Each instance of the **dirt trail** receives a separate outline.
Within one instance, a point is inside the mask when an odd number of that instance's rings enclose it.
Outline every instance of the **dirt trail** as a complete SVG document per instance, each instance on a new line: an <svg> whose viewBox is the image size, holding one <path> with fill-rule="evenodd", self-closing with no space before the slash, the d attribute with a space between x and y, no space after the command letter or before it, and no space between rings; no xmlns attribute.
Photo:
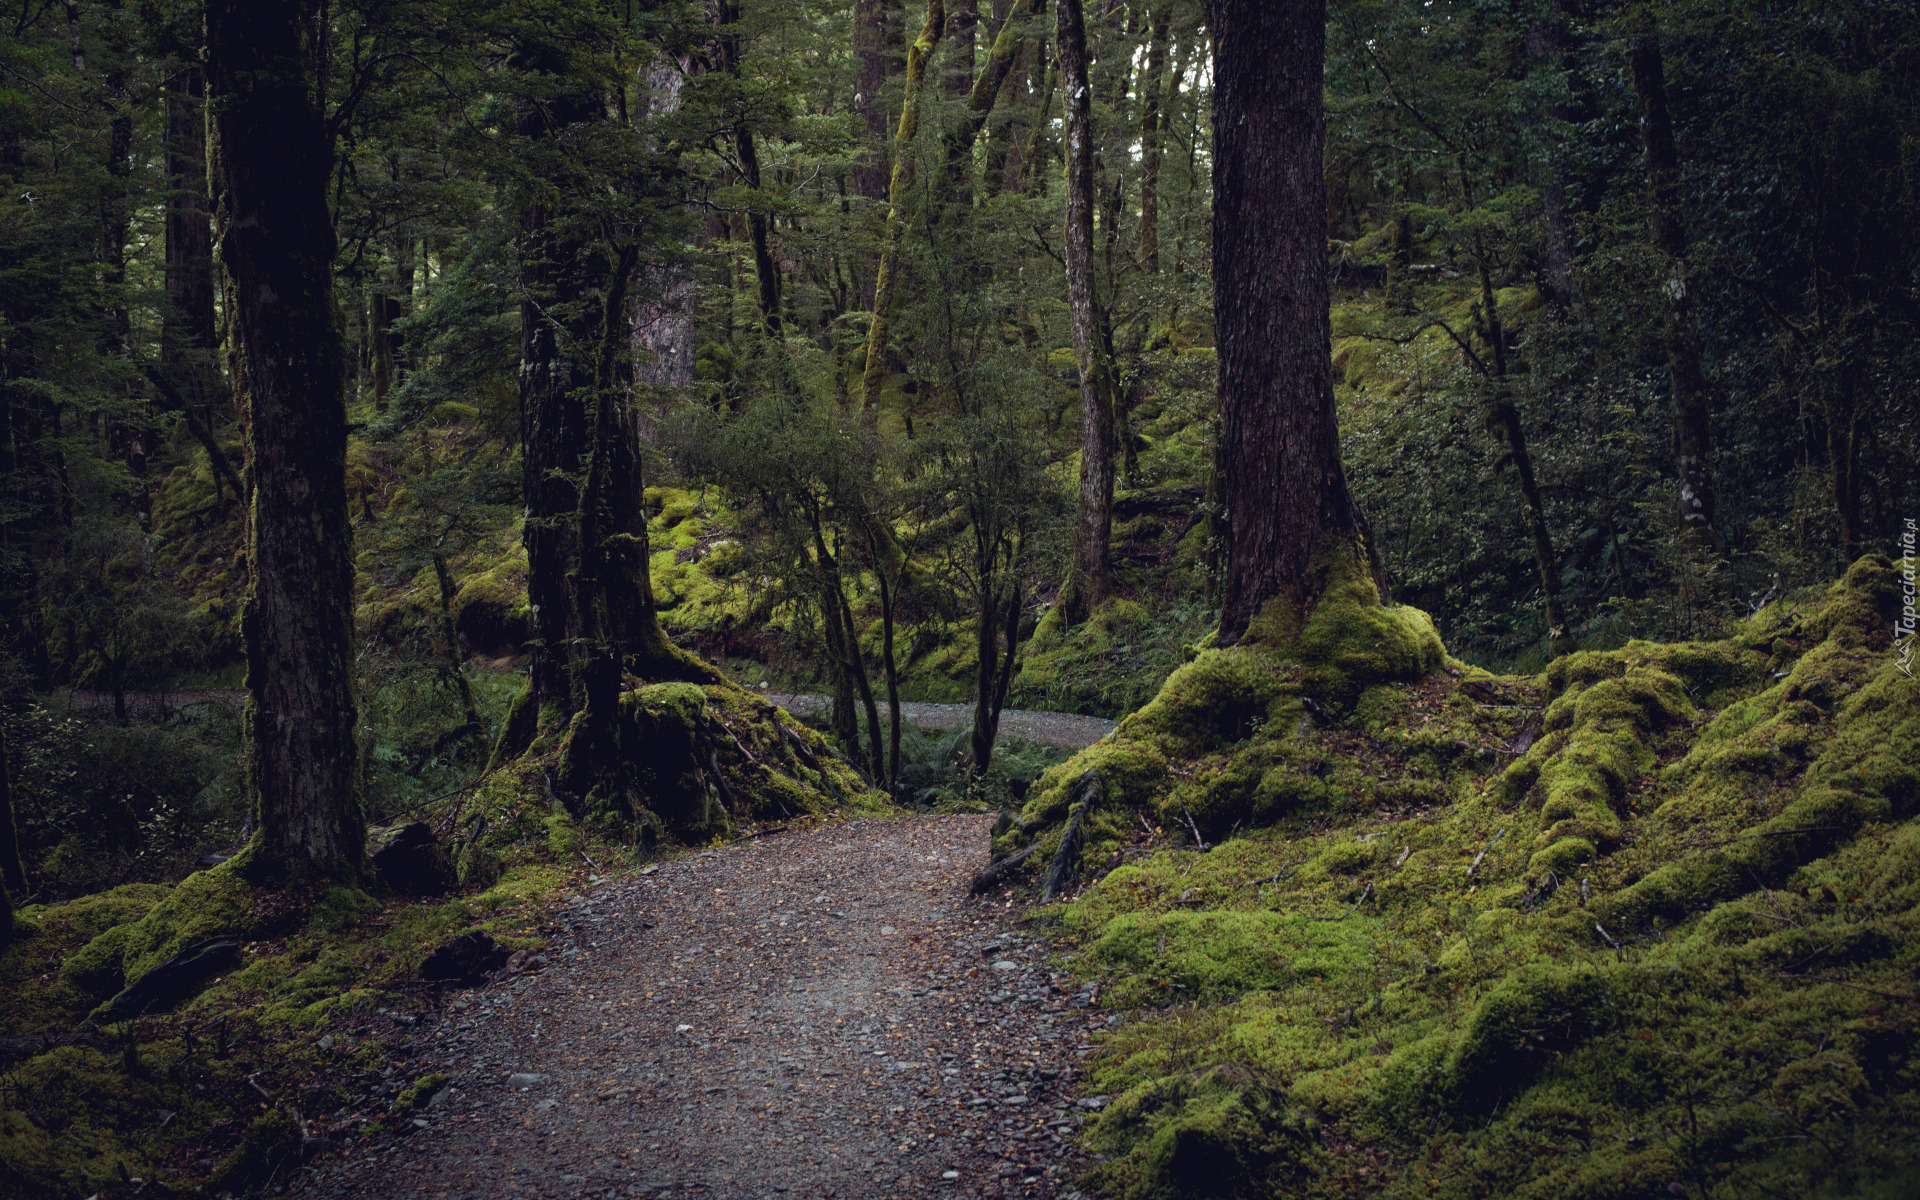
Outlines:
<svg viewBox="0 0 1920 1200"><path fill-rule="evenodd" d="M1047 969L1038 946L1013 928L1014 909L968 897L967 881L986 861L989 818L964 816L871 820L814 827L686 858L587 891L560 912L573 934L550 947L556 963L538 975L457 995L414 1038L424 1060L408 1071L449 1070L453 1082L422 1112L412 1137L317 1163L300 1188L305 1196L832 1198L836 1200L898 1196L1072 1197L1078 1162L1070 1138L1089 1110L1071 1092L1091 1031L1102 1023L1065 976Z"/></svg>
<svg viewBox="0 0 1920 1200"><path fill-rule="evenodd" d="M1115 728L1118 722L1106 718L1048 711L1002 709L999 729L1000 733L1029 741L1081 750L1099 740ZM924 728L951 729L973 722L973 707L969 704L926 702L902 702L902 720ZM832 699L822 695L761 692L764 697L796 714L828 711Z"/></svg>

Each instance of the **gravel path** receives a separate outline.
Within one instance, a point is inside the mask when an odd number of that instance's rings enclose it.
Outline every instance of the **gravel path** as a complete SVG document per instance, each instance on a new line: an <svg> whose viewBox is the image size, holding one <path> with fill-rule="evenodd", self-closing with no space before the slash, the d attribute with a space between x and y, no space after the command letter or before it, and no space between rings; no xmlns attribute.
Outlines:
<svg viewBox="0 0 1920 1200"><path fill-rule="evenodd" d="M1000 733L1028 741L1076 749L1086 748L1115 728L1117 722L1109 719L1068 713L1002 709ZM903 702L901 706L903 721L926 728L949 729L972 723L973 705L929 702ZM828 696L806 694L762 693L767 699L795 713L825 712L832 702Z"/></svg>
<svg viewBox="0 0 1920 1200"><path fill-rule="evenodd" d="M450 1070L454 1081L422 1113L413 1137L317 1163L300 1190L307 1196L766 1198L1077 1197L1071 1178L1083 1168L1071 1138L1095 1100L1076 1102L1071 1091L1097 1019L1067 977L1046 967L1040 946L1011 927L1016 911L968 896L968 877L986 863L990 818L970 815L872 820L811 827L678 860L585 892L558 914L572 932L549 948L557 962L540 974L460 994L415 1034L425 1061L408 1071Z"/></svg>

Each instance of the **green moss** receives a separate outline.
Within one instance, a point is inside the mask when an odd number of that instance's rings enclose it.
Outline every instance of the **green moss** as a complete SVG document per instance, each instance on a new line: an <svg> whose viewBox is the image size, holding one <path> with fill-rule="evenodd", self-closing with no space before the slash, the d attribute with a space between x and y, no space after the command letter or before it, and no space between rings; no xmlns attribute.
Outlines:
<svg viewBox="0 0 1920 1200"><path fill-rule="evenodd" d="M1673 1195L1845 1195L1911 1176L1917 1156L1902 1114L1920 1110L1920 1012L1909 1001L1920 958L1920 690L1887 652L1895 592L1890 566L1870 555L1839 582L1762 613L1721 641L1567 655L1536 679L1447 676L1367 684L1343 713L1322 697L1329 680L1299 656L1230 650L1155 712L1127 721L1101 755L1152 752L1121 812L1092 857L1106 874L1053 918L1107 1007L1137 1009L1089 1063L1085 1087L1115 1097L1088 1137L1108 1157L1094 1180L1114 1196L1269 1194L1275 1178L1298 1198ZM1047 783L1002 844L1055 838L1064 784L1093 752ZM1228 813L1239 833L1205 853L1177 847L1189 816L1217 841ZM1272 683L1230 657L1260 653L1278 668ZM1293 798L1265 808L1252 799L1265 787ZM1533 742L1517 759L1502 749L1530 730ZM1162 826L1146 847L1140 817Z"/></svg>
<svg viewBox="0 0 1920 1200"><path fill-rule="evenodd" d="M243 938L260 935L268 926L260 911L260 893L241 876L244 856L188 876L138 921L105 930L62 967L62 979L94 995L104 995L136 980L191 943L220 934Z"/></svg>
<svg viewBox="0 0 1920 1200"><path fill-rule="evenodd" d="M432 1072L420 1077L397 1095L391 1106L391 1112L397 1116L408 1114L427 1105L434 1095L445 1087L452 1078L447 1072Z"/></svg>
<svg viewBox="0 0 1920 1200"><path fill-rule="evenodd" d="M208 1182L208 1188L215 1191L241 1191L264 1185L289 1173L297 1163L301 1136L298 1124L289 1112L276 1108L256 1118L249 1127L243 1141L219 1165Z"/></svg>

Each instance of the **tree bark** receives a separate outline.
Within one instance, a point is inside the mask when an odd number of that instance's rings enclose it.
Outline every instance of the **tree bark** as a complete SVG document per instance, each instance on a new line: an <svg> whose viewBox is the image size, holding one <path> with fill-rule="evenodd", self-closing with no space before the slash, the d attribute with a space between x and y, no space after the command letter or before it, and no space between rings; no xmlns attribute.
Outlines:
<svg viewBox="0 0 1920 1200"><path fill-rule="evenodd" d="M1235 644L1268 601L1286 602L1302 620L1317 599L1316 558L1360 544L1364 524L1346 484L1341 461L1332 382L1323 141L1325 0L1215 0L1212 32L1214 45L1213 268L1221 425L1217 464L1228 537L1219 643Z"/></svg>
<svg viewBox="0 0 1920 1200"><path fill-rule="evenodd" d="M25 894L27 883L20 853L16 818L11 791L10 755L4 727L0 725L0 890L8 894ZM0 923L0 935L11 927Z"/></svg>
<svg viewBox="0 0 1920 1200"><path fill-rule="evenodd" d="M644 265L641 269L641 288L632 309L632 342L635 353L634 376L636 383L677 390L689 389L694 385L697 353L694 288L687 264L678 260ZM680 64L663 57L648 73L648 115L658 120L681 110L684 78Z"/></svg>
<svg viewBox="0 0 1920 1200"><path fill-rule="evenodd" d="M1038 11L1041 0L1017 0L992 45L985 63L973 81L962 115L945 137L950 186L957 190L963 186L975 142L991 115L1003 86L1018 58L1021 41L1016 24Z"/></svg>
<svg viewBox="0 0 1920 1200"><path fill-rule="evenodd" d="M1084 19L1080 0L1056 0L1056 33L1067 120L1067 198L1065 222L1065 261L1073 341L1081 388L1083 431L1074 563L1064 602L1068 623L1080 623L1107 600L1113 589L1110 547L1114 482L1115 418L1116 399L1112 367L1102 333L1103 322L1095 286L1093 205L1095 186L1089 69Z"/></svg>
<svg viewBox="0 0 1920 1200"><path fill-rule="evenodd" d="M942 89L947 95L958 98L967 96L974 84L977 35L980 16L978 0L953 0L949 8L947 24L943 37L947 70L942 82Z"/></svg>
<svg viewBox="0 0 1920 1200"><path fill-rule="evenodd" d="M1163 127L1163 93L1166 87L1165 58L1172 8L1164 2L1151 20L1140 130L1142 153L1140 197L1139 259L1147 272L1158 275L1160 268L1158 188L1161 161L1161 135Z"/></svg>
<svg viewBox="0 0 1920 1200"><path fill-rule="evenodd" d="M882 648L883 668L888 691L889 725L888 761L885 782L889 795L896 795L898 790L901 758L901 735L902 717L894 639L895 629L894 582L889 580L886 550L892 546L892 538L883 536L870 525L868 529L868 542L881 599L883 628Z"/></svg>
<svg viewBox="0 0 1920 1200"><path fill-rule="evenodd" d="M1543 596L1550 655L1557 658L1572 649L1561 597L1557 561L1544 511L1544 500L1536 479L1533 462L1518 409L1512 398L1505 328L1499 312L1487 252L1477 244L1473 248L1480 290L1479 333L1489 349L1490 361L1480 361L1489 391L1483 413L1489 431L1504 442L1519 482L1530 541ZM1473 199L1465 191L1463 177L1463 197L1470 207Z"/></svg>
<svg viewBox="0 0 1920 1200"><path fill-rule="evenodd" d="M901 69L898 39L901 0L855 0L853 42L858 67L853 105L864 127L869 148L854 176L856 194L872 201L886 200L889 180L885 151L887 140L887 112L883 95L887 80Z"/></svg>
<svg viewBox="0 0 1920 1200"><path fill-rule="evenodd" d="M781 276L771 250L769 217L755 206L746 213L749 236L753 254L759 307L765 331L776 339L784 332L781 311ZM761 172L752 128L744 118L733 123L732 134L736 158L744 185L758 194L762 186ZM741 72L741 52L738 33L732 28L740 19L738 7L729 0L722 0L716 11L717 22L721 27L719 46L723 68L737 80Z"/></svg>
<svg viewBox="0 0 1920 1200"><path fill-rule="evenodd" d="M519 393L522 452L523 541L528 557L528 598L533 620L528 677L534 706L552 705L568 716L577 706L572 646L580 631L569 579L580 563L577 516L581 501L582 464L591 451L590 417L583 398L592 392L594 361L585 348L599 345L601 331L583 298L589 286L592 252L570 229L565 215L540 201L529 201L520 207L519 282L521 292ZM585 89L570 86L537 102L525 99L515 122L518 135L535 144L563 136L569 128L601 118L602 109ZM566 80L571 64L549 45L529 44L517 49L512 64L531 74Z"/></svg>
<svg viewBox="0 0 1920 1200"><path fill-rule="evenodd" d="M210 357L216 341L211 216L207 192L205 78L198 65L184 68L169 78L166 94L165 168L169 184L165 209L164 283L167 305L162 315L161 358L168 372L187 385L181 389L188 402L201 409L211 404L218 381Z"/></svg>
<svg viewBox="0 0 1920 1200"><path fill-rule="evenodd" d="M440 599L440 618L445 668L454 687L460 704L464 724L476 738L484 738L485 727L479 715L469 680L465 674L459 639L452 612L452 603L456 590L450 570L443 554L436 552L432 557Z"/></svg>
<svg viewBox="0 0 1920 1200"><path fill-rule="evenodd" d="M244 622L250 696L245 721L249 786L259 828L254 862L267 876L354 878L360 873L365 835L356 740L352 538L345 485L344 344L331 273L336 244L326 195L334 153L302 51L304 10L296 4L240 0L210 0L206 7L209 93L219 139L221 249L231 288L238 382L247 429L251 492L247 533L249 580Z"/></svg>
<svg viewBox="0 0 1920 1200"><path fill-rule="evenodd" d="M1052 99L1058 77L1054 69L1054 56L1048 54L1046 42L1036 43L1036 54L1039 59L1039 74L1031 129L1019 161L1018 179L1009 184L1009 190L1017 194L1039 197L1045 194L1050 173L1042 161Z"/></svg>
<svg viewBox="0 0 1920 1200"><path fill-rule="evenodd" d="M1687 237L1680 216L1681 200L1680 177L1657 31L1650 17L1642 19L1633 35L1629 58L1640 118L1648 193L1650 236L1668 274L1662 286L1668 301L1664 331L1672 385L1672 444L1679 487L1678 512L1682 543L1700 550L1711 545L1716 517L1711 478L1710 394L1702 366L1700 336L1692 309L1687 264Z"/></svg>
<svg viewBox="0 0 1920 1200"><path fill-rule="evenodd" d="M862 381L861 406L870 418L877 415L881 388L885 378L885 360L896 281L900 238L905 219L904 209L913 178L912 150L919 123L921 95L928 61L937 48L945 22L944 0L929 0L925 23L907 54L905 87L900 118L894 141L888 212L876 277L874 300Z"/></svg>

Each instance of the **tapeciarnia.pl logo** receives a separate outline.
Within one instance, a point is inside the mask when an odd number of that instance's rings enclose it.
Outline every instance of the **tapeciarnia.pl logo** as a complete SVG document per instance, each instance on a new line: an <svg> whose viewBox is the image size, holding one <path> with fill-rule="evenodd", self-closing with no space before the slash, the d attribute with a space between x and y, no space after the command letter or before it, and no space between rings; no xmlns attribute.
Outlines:
<svg viewBox="0 0 1920 1200"><path fill-rule="evenodd" d="M1906 518L1901 536L1902 552L1901 563L1903 604L1900 616L1895 621L1894 642L1897 655L1896 665L1909 679L1913 678L1916 626L1916 519Z"/></svg>

